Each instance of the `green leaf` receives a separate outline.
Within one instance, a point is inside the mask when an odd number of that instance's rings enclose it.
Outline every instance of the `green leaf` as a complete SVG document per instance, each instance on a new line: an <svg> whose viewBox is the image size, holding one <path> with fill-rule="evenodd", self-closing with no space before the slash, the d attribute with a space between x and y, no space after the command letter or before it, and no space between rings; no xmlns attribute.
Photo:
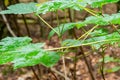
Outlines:
<svg viewBox="0 0 120 80"><path fill-rule="evenodd" d="M115 60L114 58L109 56L105 56L104 59L104 60L105 63L112 62ZM103 59L100 59L99 62L102 62L103 60Z"/></svg>
<svg viewBox="0 0 120 80"><path fill-rule="evenodd" d="M108 25L109 23L102 17L104 16L95 17L97 16L89 16L91 17L87 17L84 22L84 23L89 24L95 24L104 25Z"/></svg>
<svg viewBox="0 0 120 80"><path fill-rule="evenodd" d="M62 24L54 28L56 31L60 33L61 34L57 36L59 36L63 35L65 32L66 31L75 27L77 27L79 29L90 24L98 25L105 26L111 24L109 23L116 24L120 24L120 13L116 13L116 14L109 15L105 14L102 15L104 16L97 16L99 17L93 16L91 16L87 17L84 21L80 22L68 23ZM49 34L49 38L55 34L56 33L52 30ZM100 35L103 34L101 35L106 34L105 30L101 30L102 32L100 34ZM96 34L98 35L100 33ZM103 31L105 32L104 34ZM100 30L98 31L100 32Z"/></svg>
<svg viewBox="0 0 120 80"><path fill-rule="evenodd" d="M59 33L61 34L57 36L59 36L63 35L65 32L66 31L71 29L75 27L75 23L65 23L67 24L62 24L54 28L58 33ZM49 37L48 35L49 38L53 36L55 33L53 30L49 33Z"/></svg>
<svg viewBox="0 0 120 80"><path fill-rule="evenodd" d="M120 0L88 0L91 2L89 2L91 6L91 7L96 8L101 7L106 4L111 3L115 3L119 1Z"/></svg>
<svg viewBox="0 0 120 80"><path fill-rule="evenodd" d="M116 66L110 69L106 69L105 72L112 73L112 72L116 72L120 70L120 66Z"/></svg>
<svg viewBox="0 0 120 80"><path fill-rule="evenodd" d="M37 7L36 6L37 3L32 2L30 3L21 3L9 6L8 8L7 6L8 10L4 10L0 12L0 14L26 14L36 12Z"/></svg>
<svg viewBox="0 0 120 80"><path fill-rule="evenodd" d="M44 14L48 12L60 10L65 10L63 9L69 8L77 10L81 10L81 8L77 5L75 4L80 4L84 7L88 4L85 2L80 1L82 0L55 0L53 1L49 1L42 4L39 4L37 10L37 14L39 14L43 13Z"/></svg>
<svg viewBox="0 0 120 80"><path fill-rule="evenodd" d="M120 1L118 0L53 0L55 1L50 1L40 4L39 3L37 7L36 4L38 4L33 2L29 3L21 3L9 6L8 8L7 6L8 10L4 10L0 12L0 14L25 14L32 13L36 12L38 14L42 14L40 13L44 14L48 12L60 10L65 10L63 9L70 8L76 10L80 10L84 9L82 7L85 7L89 4L91 6L96 8L97 7L101 7L106 4L110 3L114 3ZM79 6L83 6L81 7Z"/></svg>
<svg viewBox="0 0 120 80"><path fill-rule="evenodd" d="M105 63L112 62L118 62L119 64L120 60L119 58L109 57L111 56L109 56L105 56L104 58ZM102 62L104 60L102 59L100 59L99 62Z"/></svg>
<svg viewBox="0 0 120 80"><path fill-rule="evenodd" d="M76 23L77 27L77 28L81 28L81 26L86 26L90 24L93 24L98 25L96 24L103 26L111 24L109 23L116 24L120 24L120 13L116 13L116 14L109 15L105 14L102 15L104 16L97 16L99 17L94 16L90 16L86 18L83 22Z"/></svg>
<svg viewBox="0 0 120 80"><path fill-rule="evenodd" d="M57 63L60 57L60 55L56 52L49 52L41 49L40 51L35 53L36 54L29 55L25 57L22 57L18 59L16 59L13 61L14 65L14 69L15 69L28 66L33 66L37 64L41 64L40 63L47 67L51 67Z"/></svg>
<svg viewBox="0 0 120 80"><path fill-rule="evenodd" d="M64 46L74 46L72 45L77 46L82 44L82 42L78 40L66 39L68 40L64 40L61 45Z"/></svg>
<svg viewBox="0 0 120 80"><path fill-rule="evenodd" d="M97 29L90 33L91 36L94 37L103 36L108 34L108 30L106 29L100 28L98 29Z"/></svg>
<svg viewBox="0 0 120 80"><path fill-rule="evenodd" d="M119 1L120 0L55 0L53 1L49 1L42 4L39 4L37 10L37 14L39 14L43 13L44 14L48 12L60 10L65 10L63 9L70 8L76 10L82 10L83 8L82 7L86 7L88 4L92 7L97 8L97 7L101 7L106 4L111 3L115 3ZM81 7L79 6L83 6Z"/></svg>
<svg viewBox="0 0 120 80"><path fill-rule="evenodd" d="M0 43L0 53L6 51L14 50L16 47L24 46L28 44L32 41L32 39L28 37L18 37L20 38L16 37L7 37L3 39L2 39Z"/></svg>
<svg viewBox="0 0 120 80"><path fill-rule="evenodd" d="M47 51L41 48L44 46L44 43L29 43L31 42L31 38L27 37L8 37L6 38L1 40L0 45L0 64L5 64L9 62L14 63L14 69L15 69L28 66L33 66L37 64L41 64L40 63L47 67L51 67L56 64L60 57L60 52L57 52Z"/></svg>
<svg viewBox="0 0 120 80"><path fill-rule="evenodd" d="M86 45L90 45L96 48L97 49L98 49L103 45L108 43L113 44L120 41L120 36L118 32L113 32L115 33L108 34L103 36L95 37L84 40L74 40L70 39L66 40L61 43L62 46L79 46Z"/></svg>

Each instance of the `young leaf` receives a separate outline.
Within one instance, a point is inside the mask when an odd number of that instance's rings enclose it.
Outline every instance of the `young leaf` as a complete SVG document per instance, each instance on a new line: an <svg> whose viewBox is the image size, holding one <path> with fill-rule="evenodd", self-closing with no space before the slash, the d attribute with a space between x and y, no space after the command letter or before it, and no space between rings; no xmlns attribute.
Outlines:
<svg viewBox="0 0 120 80"><path fill-rule="evenodd" d="M21 3L9 6L8 8L7 6L8 10L4 10L0 12L0 14L26 14L36 12L37 7L36 6L37 3L32 2L30 3Z"/></svg>
<svg viewBox="0 0 120 80"><path fill-rule="evenodd" d="M111 56L109 56L105 56L104 58L105 63L112 62L118 62L119 64L120 60L119 58L109 57ZM100 59L99 62L102 62L104 60L102 59Z"/></svg>
<svg viewBox="0 0 120 80"><path fill-rule="evenodd" d="M59 36L63 35L65 32L66 31L71 29L75 27L75 23L65 23L67 24L62 24L57 27L54 28L56 31L60 33L61 34L57 36ZM55 33L53 30L49 33L49 37L48 35L49 38L53 36Z"/></svg>
<svg viewBox="0 0 120 80"><path fill-rule="evenodd" d="M110 69L106 69L105 72L112 73L112 72L116 72L120 70L120 66L117 66Z"/></svg>

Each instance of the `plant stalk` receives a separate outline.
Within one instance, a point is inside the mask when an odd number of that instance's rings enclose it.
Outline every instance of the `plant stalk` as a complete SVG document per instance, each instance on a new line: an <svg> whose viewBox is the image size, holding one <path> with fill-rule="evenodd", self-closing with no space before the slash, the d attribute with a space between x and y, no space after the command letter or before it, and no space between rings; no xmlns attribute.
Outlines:
<svg viewBox="0 0 120 80"><path fill-rule="evenodd" d="M50 49L46 49L44 50L52 51L65 49L77 47L90 45L99 43L104 42L108 42L112 40L113 41L119 41L120 39L112 39L108 40L103 40L94 42L86 43L79 45L70 46L62 47L54 48Z"/></svg>
<svg viewBox="0 0 120 80"><path fill-rule="evenodd" d="M40 80L33 67L30 67L34 75L37 80Z"/></svg>
<svg viewBox="0 0 120 80"><path fill-rule="evenodd" d="M41 16L37 15L42 22L43 22L50 28L59 35L59 33L50 25L44 20Z"/></svg>

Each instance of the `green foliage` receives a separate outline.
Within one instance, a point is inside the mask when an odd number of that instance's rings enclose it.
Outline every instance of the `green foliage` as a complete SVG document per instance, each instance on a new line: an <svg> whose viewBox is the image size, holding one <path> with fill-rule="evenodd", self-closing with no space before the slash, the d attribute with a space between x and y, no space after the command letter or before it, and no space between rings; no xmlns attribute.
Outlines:
<svg viewBox="0 0 120 80"><path fill-rule="evenodd" d="M9 62L12 63L13 63L15 69L28 66L33 66L40 63L47 67L51 67L56 64L60 57L61 52L53 51L48 51L43 49L44 43L31 43L32 39L28 37L17 37L11 38L13 37L9 37L2 39L0 42L0 64L4 64ZM93 8L98 8L98 7L102 8L103 5L110 3L115 3L119 1L120 0L53 0L55 1L51 1L40 4L34 3L34 2L26 4L27 3L21 3L9 6L8 9L9 10L4 10L0 12L0 14L21 14L36 13L37 15L41 14L45 14L45 13L59 10L63 10L68 8L76 10L88 10L88 12L92 12L92 10L87 9L86 6L88 6L88 5ZM70 46L75 47L87 45L87 46L90 45L98 49L102 46L108 44L113 44L117 42L120 42L120 36L117 31L110 34L109 34L107 30L101 28L95 30L89 34L90 36L90 38L87 37L87 39L83 40L68 39L62 42L61 45L61 46L70 47ZM57 36L61 37L66 31L76 27L79 29L83 27L87 26L91 24L95 25L104 26L112 24L120 24L120 13L113 14L111 15L105 14L101 15L96 13L94 16L90 16L88 17L83 21L61 24L53 29L49 34L49 38L53 36L55 34L54 30L55 30L60 34ZM119 59L115 59L111 57L105 57L105 62L109 62L113 61L114 62L120 62L120 60ZM120 70L120 67L115 67L106 71L111 72L112 72Z"/></svg>
<svg viewBox="0 0 120 80"><path fill-rule="evenodd" d="M65 32L66 31L71 29L75 27L75 23L65 23L67 24L62 24L57 27L54 28L56 31L60 33L61 34L57 36L62 36ZM53 36L55 33L53 30L49 33L49 37L48 35L49 38Z"/></svg>
<svg viewBox="0 0 120 80"><path fill-rule="evenodd" d="M76 10L81 10L89 4L90 6L95 8L97 7L101 7L106 4L110 3L114 3L120 1L118 0L53 0L55 1L44 2L46 3L39 4L36 6L37 3L32 2L27 4L23 3L21 3L9 6L8 9L9 10L4 10L1 12L0 13L1 14L26 14L36 12L38 14L42 14L40 13L44 14L48 12L60 10L65 10L63 9L70 8Z"/></svg>
<svg viewBox="0 0 120 80"><path fill-rule="evenodd" d="M89 4L90 6L94 8L101 7L106 4L110 3L114 3L120 1L118 0L56 0L52 1L46 2L42 4L39 4L37 10L37 14L45 13L53 11L62 10L67 9L65 8L70 8L76 10L81 10Z"/></svg>
<svg viewBox="0 0 120 80"><path fill-rule="evenodd" d="M84 21L80 22L70 23L62 24L54 28L54 29L61 34L59 36L63 35L65 32L66 31L75 27L77 27L79 29L88 25L91 24L98 25L96 24L103 26L113 24L120 24L120 13L118 13L110 15L104 14L104 16L100 16L96 17L97 16L91 16L87 17ZM54 30L52 30L49 34L49 38L55 34ZM101 36L103 33L102 31L102 33Z"/></svg>
<svg viewBox="0 0 120 80"><path fill-rule="evenodd" d="M24 46L28 44L33 40L30 38L26 37L22 37L16 38L18 37L10 38L12 37L7 37L3 39L2 39L0 43L0 52L9 51L13 50L17 47L18 47ZM21 42L22 42L22 43L21 44Z"/></svg>
<svg viewBox="0 0 120 80"><path fill-rule="evenodd" d="M81 1L75 0L55 0L53 1L45 2L45 3L38 5L37 12L37 14L45 13L53 11L62 10L66 9L67 8L76 9L74 10L79 10L79 7L75 4L78 3L80 4Z"/></svg>
<svg viewBox="0 0 120 80"><path fill-rule="evenodd" d="M120 59L118 58L111 57L109 56L105 56L104 59L105 64L106 63L112 62L116 63L114 62L120 63ZM120 66L115 66L115 67L108 69L110 68L105 68L104 71L108 73L115 72L120 70ZM103 60L103 59L100 59L99 62L102 62Z"/></svg>
<svg viewBox="0 0 120 80"><path fill-rule="evenodd" d="M105 63L112 62L119 62L120 64L120 59L118 58L111 57L109 56L105 56L104 58ZM104 60L102 59L100 59L99 62L102 62Z"/></svg>
<svg viewBox="0 0 120 80"><path fill-rule="evenodd" d="M26 14L36 12L37 7L35 6L37 3L32 2L30 3L21 3L9 6L8 8L7 6L8 10L4 10L0 12L0 14Z"/></svg>
<svg viewBox="0 0 120 80"><path fill-rule="evenodd" d="M116 13L116 14L109 15L105 14L102 15L104 16L97 16L99 17L94 16L90 16L85 19L84 21L77 24L78 26L76 27L81 28L81 25L86 25L93 24L97 24L102 26L112 24L120 24L120 13ZM79 25L80 25L80 26L79 27Z"/></svg>
<svg viewBox="0 0 120 80"><path fill-rule="evenodd" d="M116 66L110 69L106 69L105 72L109 73L116 72L120 70L120 66Z"/></svg>
<svg viewBox="0 0 120 80"><path fill-rule="evenodd" d="M94 37L103 36L108 34L108 30L107 29L99 28L100 29L95 29L94 31L90 33L90 36Z"/></svg>
<svg viewBox="0 0 120 80"><path fill-rule="evenodd" d="M112 44L116 42L119 42L120 38L120 36L118 32L113 32L115 33L104 35L105 36L94 37L84 40L74 40L70 39L66 40L61 43L62 46L79 46L82 45L80 46L85 45L90 45L96 48L97 49L98 49L103 45L110 43Z"/></svg>
<svg viewBox="0 0 120 80"><path fill-rule="evenodd" d="M120 0L88 0L90 3L91 7L95 8L100 7L101 7L106 4L111 3L115 3L119 1Z"/></svg>
<svg viewBox="0 0 120 80"><path fill-rule="evenodd" d="M4 64L10 62L14 63L14 67L15 69L17 68L29 66L32 66L40 63L46 66L46 67L50 67L54 65L59 59L60 57L59 52L54 52L43 50L42 48L44 45L44 43L36 43L34 44L29 42L31 42L31 38L25 37L8 37L6 38L1 40L0 45L0 64Z"/></svg>

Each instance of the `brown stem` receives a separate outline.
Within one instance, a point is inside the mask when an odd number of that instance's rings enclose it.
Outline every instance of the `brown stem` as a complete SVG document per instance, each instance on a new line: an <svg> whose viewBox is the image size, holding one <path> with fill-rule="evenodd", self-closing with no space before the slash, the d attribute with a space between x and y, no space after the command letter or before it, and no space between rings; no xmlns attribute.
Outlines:
<svg viewBox="0 0 120 80"><path fill-rule="evenodd" d="M77 60L77 53L75 53L75 57L74 64L74 71L73 76L74 80L78 80L76 78L76 72Z"/></svg>
<svg viewBox="0 0 120 80"><path fill-rule="evenodd" d="M35 2L37 2L37 0L32 0Z"/></svg>
<svg viewBox="0 0 120 80"><path fill-rule="evenodd" d="M38 64L37 67L39 78L39 80L42 76L41 66Z"/></svg>
<svg viewBox="0 0 120 80"><path fill-rule="evenodd" d="M24 20L25 27L27 31L28 36L30 37L31 36L30 33L26 20L25 16L22 14L23 22ZM18 3L20 3L20 1L18 0L15 1Z"/></svg>
<svg viewBox="0 0 120 80"><path fill-rule="evenodd" d="M22 14L22 17L24 21L25 25L25 27L27 31L29 38L31 36L30 33L26 20L25 16Z"/></svg>
<svg viewBox="0 0 120 80"><path fill-rule="evenodd" d="M102 47L101 57L102 55L103 60L101 65L100 70L103 80L105 80L104 71L105 60L104 57L104 51Z"/></svg>
<svg viewBox="0 0 120 80"><path fill-rule="evenodd" d="M33 67L32 66L30 67L33 73L37 80L40 80Z"/></svg>
<svg viewBox="0 0 120 80"><path fill-rule="evenodd" d="M92 67L91 64L90 65L84 53L82 46L79 47L81 51L80 54L82 54L86 64L90 74L92 80L95 80L91 67Z"/></svg>
<svg viewBox="0 0 120 80"><path fill-rule="evenodd" d="M13 20L16 27L17 35L18 36L20 36L21 35L19 26L17 20L17 16L15 15L13 15Z"/></svg>
<svg viewBox="0 0 120 80"><path fill-rule="evenodd" d="M49 68L50 73L54 76L56 80L59 80L52 70L50 69Z"/></svg>

